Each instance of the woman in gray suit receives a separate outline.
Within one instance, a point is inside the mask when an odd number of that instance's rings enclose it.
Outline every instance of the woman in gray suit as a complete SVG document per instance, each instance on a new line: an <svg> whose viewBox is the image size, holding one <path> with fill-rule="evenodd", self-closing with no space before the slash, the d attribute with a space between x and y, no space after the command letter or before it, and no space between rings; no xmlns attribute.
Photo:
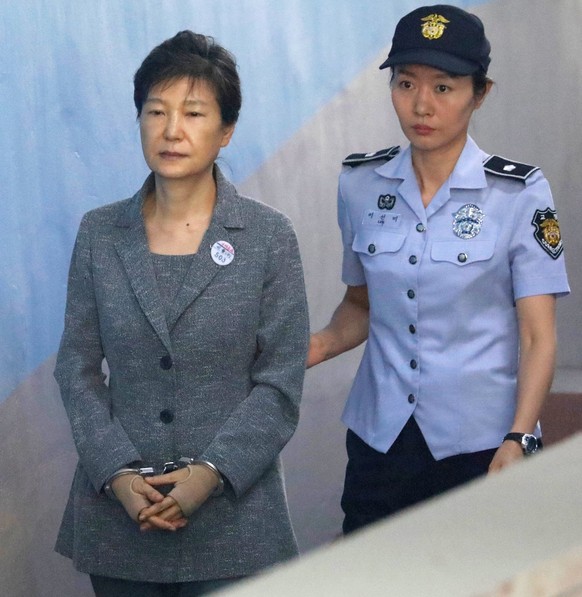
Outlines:
<svg viewBox="0 0 582 597"><path fill-rule="evenodd" d="M278 454L296 429L308 339L308 322L302 270L295 235L289 220L276 210L238 194L214 162L233 134L241 103L240 84L233 56L210 38L184 30L152 50L134 76L134 93L145 160L152 172L134 197L90 211L81 222L70 267L65 326L55 371L80 459L55 548L90 576L96 595L199 595L297 554L287 508ZM106 362L109 378L102 373Z"/></svg>

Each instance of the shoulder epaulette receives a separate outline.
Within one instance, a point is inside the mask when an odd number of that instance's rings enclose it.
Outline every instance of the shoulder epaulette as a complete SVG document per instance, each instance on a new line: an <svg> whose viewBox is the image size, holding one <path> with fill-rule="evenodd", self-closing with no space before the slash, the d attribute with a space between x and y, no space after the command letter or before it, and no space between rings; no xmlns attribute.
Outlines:
<svg viewBox="0 0 582 597"><path fill-rule="evenodd" d="M488 158L483 163L485 171L495 175L516 179L525 182L527 178L539 169L539 167L508 160L500 156L493 155Z"/></svg>
<svg viewBox="0 0 582 597"><path fill-rule="evenodd" d="M358 165L376 160L380 160L389 161L395 157L400 151L400 146L393 146L385 149L370 153L356 153L348 155L341 164L353 167Z"/></svg>

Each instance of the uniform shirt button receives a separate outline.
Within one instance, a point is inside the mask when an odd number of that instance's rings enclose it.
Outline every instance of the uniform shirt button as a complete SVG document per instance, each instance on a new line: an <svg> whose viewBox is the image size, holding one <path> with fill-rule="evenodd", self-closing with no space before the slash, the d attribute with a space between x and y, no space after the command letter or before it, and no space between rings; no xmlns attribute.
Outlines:
<svg viewBox="0 0 582 597"><path fill-rule="evenodd" d="M417 368L417 361L413 359L410 362L410 366L413 370Z"/></svg>
<svg viewBox="0 0 582 597"><path fill-rule="evenodd" d="M411 405L412 404L415 402L415 396L412 394L411 393L408 397L408 401Z"/></svg>
<svg viewBox="0 0 582 597"><path fill-rule="evenodd" d="M373 243L368 246L368 250L370 254L374 254L376 250L375 243L374 245Z"/></svg>
<svg viewBox="0 0 582 597"><path fill-rule="evenodd" d="M460 263L464 263L467 261L468 257L466 253L460 253L457 258Z"/></svg>
<svg viewBox="0 0 582 597"><path fill-rule="evenodd" d="M416 226L416 230L420 233L425 231L426 230L425 226L421 223L418 223Z"/></svg>
<svg viewBox="0 0 582 597"><path fill-rule="evenodd" d="M165 424L167 424L171 423L174 419L174 414L171 410L167 409L165 409L161 411L159 416L161 421Z"/></svg>
<svg viewBox="0 0 582 597"><path fill-rule="evenodd" d="M173 362L171 357L169 356L171 355L164 355L164 356L160 358L160 367L164 370L169 370L173 366Z"/></svg>
<svg viewBox="0 0 582 597"><path fill-rule="evenodd" d="M411 324L409 326L409 331L411 334L415 334L416 333L416 329L415 325Z"/></svg>
<svg viewBox="0 0 582 597"><path fill-rule="evenodd" d="M415 294L414 290L410 289L407 292L407 294L408 298L413 299L415 298Z"/></svg>
<svg viewBox="0 0 582 597"><path fill-rule="evenodd" d="M412 254L409 258L409 263L414 265L415 264L417 263L417 256L413 255Z"/></svg>

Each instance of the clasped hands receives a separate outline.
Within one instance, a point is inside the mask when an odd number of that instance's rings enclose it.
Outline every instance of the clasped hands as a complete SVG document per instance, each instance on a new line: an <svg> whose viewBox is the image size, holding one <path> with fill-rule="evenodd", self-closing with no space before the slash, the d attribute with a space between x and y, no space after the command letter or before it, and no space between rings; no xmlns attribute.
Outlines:
<svg viewBox="0 0 582 597"><path fill-rule="evenodd" d="M217 476L205 467L198 465L187 465L189 466L168 473L145 478L138 474L119 476L111 482L111 489L121 503L132 520L138 522L142 532L156 529L174 532L188 524L188 517L202 505L214 491L218 484ZM174 486L165 497L157 488L170 485Z"/></svg>

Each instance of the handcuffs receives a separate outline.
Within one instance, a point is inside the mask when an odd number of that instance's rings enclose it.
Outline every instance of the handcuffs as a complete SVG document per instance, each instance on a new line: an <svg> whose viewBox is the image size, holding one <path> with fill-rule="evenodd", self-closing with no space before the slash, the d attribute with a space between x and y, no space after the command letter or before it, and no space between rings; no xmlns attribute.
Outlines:
<svg viewBox="0 0 582 597"><path fill-rule="evenodd" d="M113 481L118 477L130 474L148 477L167 474L186 467L190 465L198 465L203 466L214 473L217 477L219 482L217 486L211 495L212 497L216 497L222 494L224 490L224 480L218 468L208 461L194 459L187 457L182 457L176 461L170 461L165 463L160 467L149 466L135 467L125 467L118 470L109 477L104 485L103 489L106 495L113 500L118 500L111 486Z"/></svg>

